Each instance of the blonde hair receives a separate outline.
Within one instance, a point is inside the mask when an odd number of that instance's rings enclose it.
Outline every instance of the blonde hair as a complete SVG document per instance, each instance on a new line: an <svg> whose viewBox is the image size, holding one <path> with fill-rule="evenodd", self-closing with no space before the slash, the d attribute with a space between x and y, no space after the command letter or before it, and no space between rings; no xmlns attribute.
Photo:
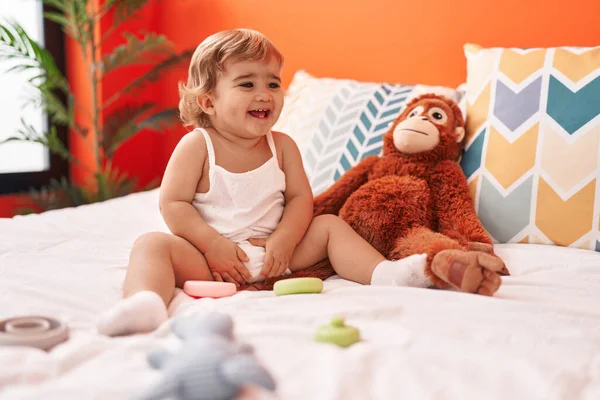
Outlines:
<svg viewBox="0 0 600 400"><path fill-rule="evenodd" d="M247 29L234 29L219 32L208 37L197 47L191 59L188 74L187 83L179 82L179 89L180 100L179 105L180 117L185 126L204 127L210 127L208 115L203 112L197 101L198 97L208 93L214 89L217 82L218 74L223 72L224 63L230 59L238 61L250 60L255 61L263 60L272 55L283 66L284 58L277 48L263 35L255 30Z"/></svg>

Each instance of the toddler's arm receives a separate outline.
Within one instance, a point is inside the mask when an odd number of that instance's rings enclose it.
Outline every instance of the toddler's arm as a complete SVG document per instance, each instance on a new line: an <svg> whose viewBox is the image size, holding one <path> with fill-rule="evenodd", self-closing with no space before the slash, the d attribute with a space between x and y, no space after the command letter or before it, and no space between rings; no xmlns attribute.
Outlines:
<svg viewBox="0 0 600 400"><path fill-rule="evenodd" d="M298 244L305 234L312 220L313 214L313 196L309 181L304 169L300 152L294 140L288 136L282 133L275 133L279 139L279 145L282 150L282 169L286 177L286 185L285 198L286 204L282 218L275 232L284 232L289 240L291 240L294 246Z"/></svg>
<svg viewBox="0 0 600 400"><path fill-rule="evenodd" d="M161 185L159 202L161 214L172 233L187 240L203 253L207 251L211 244L219 238L218 232L204 221L195 208L191 204L195 195L198 183L202 177L204 164L207 156L207 152L202 135L197 132L191 132L182 138L174 150L166 168Z"/></svg>
<svg viewBox="0 0 600 400"><path fill-rule="evenodd" d="M192 204L198 185L203 173L204 164L207 157L207 149L203 135L198 132L192 132L184 136L175 148L166 168L160 190L160 211L167 225L173 234L181 237L187 240L205 255L216 244L225 245L222 241L226 240L217 231L204 221ZM239 273L250 279L251 275L240 259L236 259L233 266ZM245 280L235 273L231 276L235 276L240 284ZM240 248L238 256L246 258Z"/></svg>

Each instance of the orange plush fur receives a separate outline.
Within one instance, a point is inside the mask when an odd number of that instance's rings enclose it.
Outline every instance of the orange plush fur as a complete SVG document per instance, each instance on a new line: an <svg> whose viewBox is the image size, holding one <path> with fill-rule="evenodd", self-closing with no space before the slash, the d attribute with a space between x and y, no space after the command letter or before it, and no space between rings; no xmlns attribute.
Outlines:
<svg viewBox="0 0 600 400"><path fill-rule="evenodd" d="M412 100L394 122L384 137L383 154L366 158L348 171L327 190L314 199L314 215L329 214L338 215L388 259L399 259L415 254L427 254L426 274L437 287L445 287L449 284L460 290L491 295L497 290L500 280L496 273L505 266L493 253L492 240L483 227L475 212L465 176L457 162L462 151L464 123L461 111L453 100L427 93ZM421 151L410 148L410 140L416 142L430 139L425 133L410 128L415 124L425 124L438 130L439 140L432 149ZM324 260L317 265L284 278L310 276L325 279L335 274L328 261ZM271 289L278 277L249 286L259 290ZM398 135L401 130L407 131L412 139L403 139ZM440 115L446 116L446 120L435 120ZM398 147L409 146L402 153Z"/></svg>

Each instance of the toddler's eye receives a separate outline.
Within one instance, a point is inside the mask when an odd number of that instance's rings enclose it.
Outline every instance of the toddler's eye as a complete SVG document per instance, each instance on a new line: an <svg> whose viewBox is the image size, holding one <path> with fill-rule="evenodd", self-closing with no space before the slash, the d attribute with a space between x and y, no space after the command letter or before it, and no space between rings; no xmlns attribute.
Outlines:
<svg viewBox="0 0 600 400"><path fill-rule="evenodd" d="M251 82L244 82L246 83L242 83L240 86L247 88L251 88L253 87L253 83Z"/></svg>
<svg viewBox="0 0 600 400"><path fill-rule="evenodd" d="M274 89L278 88L281 86L277 83L270 83L269 86L269 88Z"/></svg>

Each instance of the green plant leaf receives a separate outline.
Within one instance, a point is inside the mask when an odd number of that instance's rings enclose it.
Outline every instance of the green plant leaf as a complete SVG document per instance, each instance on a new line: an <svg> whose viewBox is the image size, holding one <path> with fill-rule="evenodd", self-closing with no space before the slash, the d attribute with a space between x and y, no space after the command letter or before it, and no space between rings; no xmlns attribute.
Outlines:
<svg viewBox="0 0 600 400"><path fill-rule="evenodd" d="M87 46L91 39L93 18L88 11L88 0L62 0L62 8L60 8L69 23L65 27L65 32L80 44L83 49L87 49Z"/></svg>
<svg viewBox="0 0 600 400"><path fill-rule="evenodd" d="M132 136L139 131L136 120L140 119L141 117L155 107L155 103L144 103L137 105L126 105L116 110L107 116L103 123L104 127L103 131L102 140L103 148L106 156L111 157L120 144Z"/></svg>
<svg viewBox="0 0 600 400"><path fill-rule="evenodd" d="M112 53L104 55L102 60L99 66L101 73L106 74L111 71L124 66L134 64L149 63L154 62L162 56L173 54L172 45L164 35L153 33L148 33L141 40L131 34L124 34L127 42L115 48Z"/></svg>
<svg viewBox="0 0 600 400"><path fill-rule="evenodd" d="M108 117L105 123L110 130L105 131L103 142L105 154L112 156L117 149L125 142L146 128L160 133L167 129L177 125L180 122L178 109L174 108L163 110L152 114L140 119L147 111L155 106L151 103L145 103L140 106L128 107L115 112Z"/></svg>
<svg viewBox="0 0 600 400"><path fill-rule="evenodd" d="M29 189L29 198L37 207L43 211L58 209L68 207L74 207L90 203L92 199L88 198L83 188L69 181L65 176L59 179L51 179L49 184L39 189ZM21 214L37 211L29 207L20 209L17 212Z"/></svg>
<svg viewBox="0 0 600 400"><path fill-rule="evenodd" d="M41 105L45 111L51 119L53 123L65 126L69 126L72 121L71 114L67 108L59 98L52 91L46 90L42 90L42 100Z"/></svg>
<svg viewBox="0 0 600 400"><path fill-rule="evenodd" d="M43 0L43 3L52 7L62 12L66 11L65 10L65 0Z"/></svg>
<svg viewBox="0 0 600 400"><path fill-rule="evenodd" d="M19 24L12 22L5 21L0 23L0 61L11 60L12 63L17 63L8 71L20 71L33 68L41 70L36 77L44 77L45 85L51 88L60 89L64 91L68 91L68 85L67 81L58 68L51 54L28 35L26 31Z"/></svg>
<svg viewBox="0 0 600 400"><path fill-rule="evenodd" d="M128 93L132 93L143 88L148 83L157 81L161 74L163 72L183 62L188 62L196 49L188 49L179 54L176 54L162 61L151 69L151 70L139 77L131 81L123 88L109 98L102 107L106 109L122 96Z"/></svg>
<svg viewBox="0 0 600 400"><path fill-rule="evenodd" d="M139 129L148 129L160 132L178 125L181 121L179 117L179 110L176 108L170 108L156 113L141 121L137 125Z"/></svg>
<svg viewBox="0 0 600 400"><path fill-rule="evenodd" d="M50 91L44 90L41 96L33 97L26 102L24 107L30 106L34 108L43 110L50 118L53 124L64 126L69 126L72 122L71 114L67 108L54 92Z"/></svg>
<svg viewBox="0 0 600 400"><path fill-rule="evenodd" d="M58 155L64 159L73 162L77 162L57 135L56 127L52 125L48 132L41 133L36 130L32 125L28 125L22 118L21 120L22 128L18 131L17 136L13 136L0 141L0 145L8 142L19 141L38 143L48 148L52 152Z"/></svg>
<svg viewBox="0 0 600 400"><path fill-rule="evenodd" d="M106 0L105 6L107 11L116 5L114 20L113 24L117 26L123 22L143 8L149 0Z"/></svg>
<svg viewBox="0 0 600 400"><path fill-rule="evenodd" d="M136 191L137 182L138 182L137 178L130 177L127 173L122 172L109 161L108 161L99 172L95 174L96 184L96 191L93 197L95 201L102 201L131 194Z"/></svg>
<svg viewBox="0 0 600 400"><path fill-rule="evenodd" d="M55 12L44 12L44 17L49 20L57 23L63 27L63 29L67 28L70 26L71 22L63 13Z"/></svg>

